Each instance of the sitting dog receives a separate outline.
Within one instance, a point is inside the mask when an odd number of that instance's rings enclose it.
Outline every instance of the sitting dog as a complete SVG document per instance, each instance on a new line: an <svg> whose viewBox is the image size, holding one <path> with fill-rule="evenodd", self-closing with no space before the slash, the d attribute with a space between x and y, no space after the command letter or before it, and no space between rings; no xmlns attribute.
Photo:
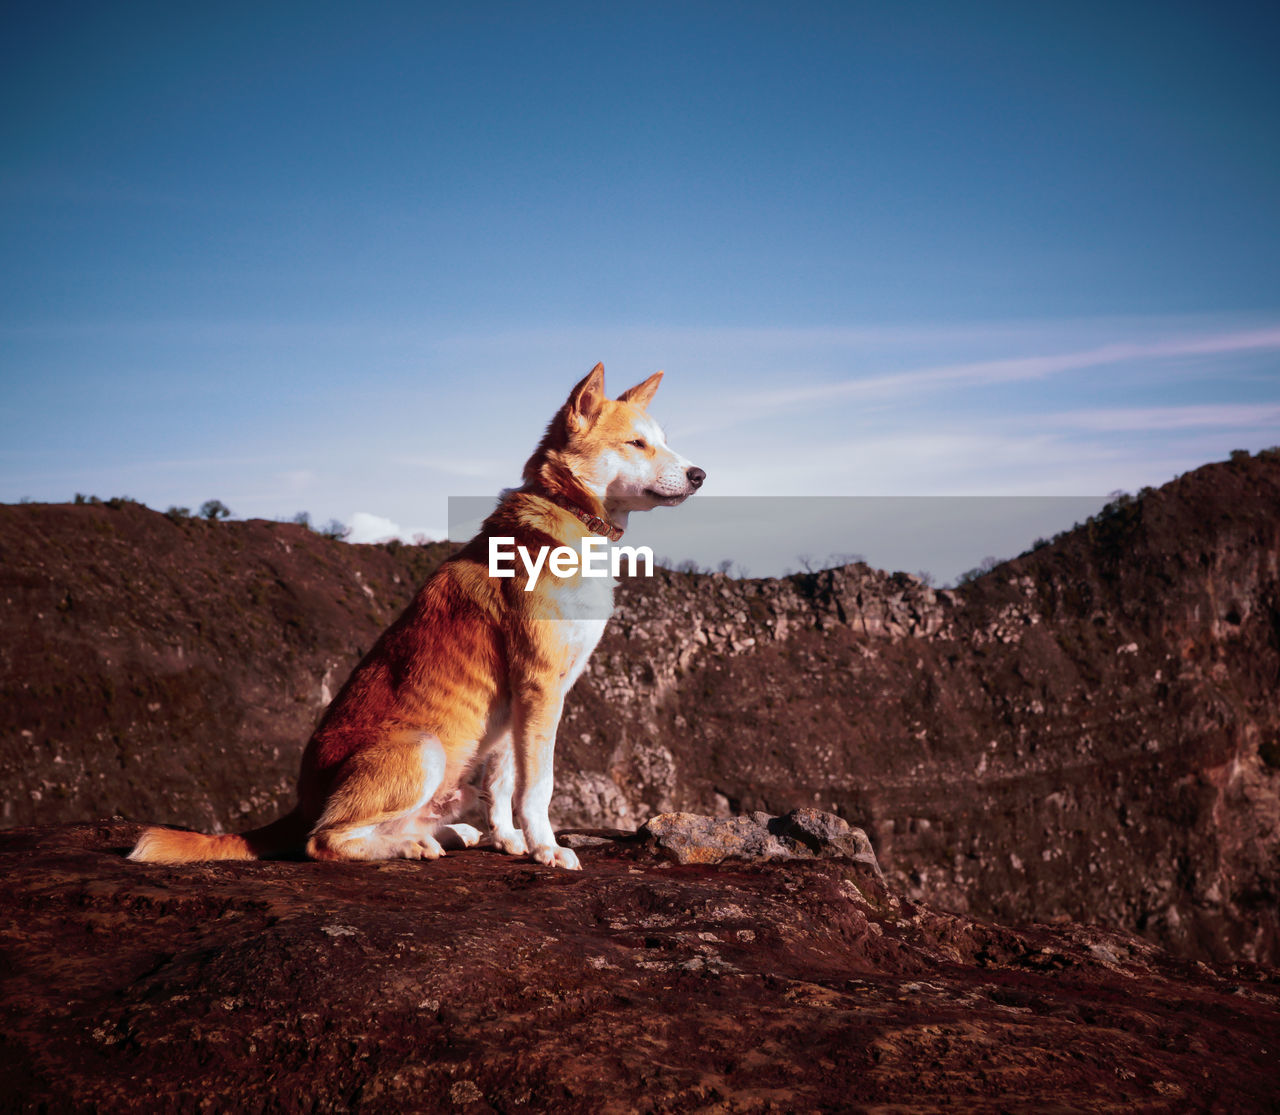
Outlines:
<svg viewBox="0 0 1280 1115"><path fill-rule="evenodd" d="M483 761L482 791L492 843L500 850L551 866L578 869L576 853L557 844L547 813L553 790L553 750L565 696L585 667L612 610L613 577L590 579L549 564L516 561L502 576L491 575L494 540L528 554L620 539L632 512L679 504L700 487L706 474L666 446L663 431L646 411L663 375L660 371L612 401L605 396L603 367L599 364L573 390L523 469L523 486L505 493L477 536L438 569L350 676L318 725L303 754L294 810L264 827L239 835L208 835L154 827L144 830L129 859L157 863L260 858L298 853L322 860L434 859L444 853L442 842L470 847L482 838L474 827L448 823L475 798L467 779Z"/></svg>

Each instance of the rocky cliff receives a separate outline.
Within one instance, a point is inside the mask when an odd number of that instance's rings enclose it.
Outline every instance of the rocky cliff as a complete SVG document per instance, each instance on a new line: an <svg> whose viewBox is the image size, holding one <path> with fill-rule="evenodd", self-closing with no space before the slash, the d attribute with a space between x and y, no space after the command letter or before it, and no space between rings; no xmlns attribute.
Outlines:
<svg viewBox="0 0 1280 1115"><path fill-rule="evenodd" d="M717 815L818 805L866 828L890 883L908 897L979 917L1099 922L1133 930L1186 956L1277 962L1280 949L1280 458L1271 453L1206 467L1137 498L1120 500L1091 522L955 591L936 591L909 577L857 565L771 581L673 573L624 584L609 632L570 699L559 740L556 817L563 825L632 828L656 813L682 809ZM176 522L126 501L114 506L0 507L0 771L5 825L116 815L215 830L250 827L286 807L300 749L323 704L444 551L441 547L351 547L285 524Z"/></svg>
<svg viewBox="0 0 1280 1115"><path fill-rule="evenodd" d="M1009 919L1058 917L1127 926L1190 956L1280 958L1280 460L1273 456L1201 469L1141 498L1118 500L1092 522L954 592L932 590L908 576L853 566L767 582L667 575L656 591L630 591L580 690L563 739L562 813L566 819L624 824L661 809L778 810L802 803L830 808L866 827L894 883L949 908Z"/></svg>

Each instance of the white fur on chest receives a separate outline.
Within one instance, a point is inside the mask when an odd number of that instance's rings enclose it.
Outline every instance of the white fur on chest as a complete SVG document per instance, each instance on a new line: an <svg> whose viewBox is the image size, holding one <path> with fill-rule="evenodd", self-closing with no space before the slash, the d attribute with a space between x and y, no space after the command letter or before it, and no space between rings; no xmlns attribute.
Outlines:
<svg viewBox="0 0 1280 1115"><path fill-rule="evenodd" d="M562 673L563 691L567 691L577 680L601 638L613 610L613 591L617 582L610 578L587 578L577 577L565 581L554 595L561 618L550 621L555 639L563 650L564 656Z"/></svg>
<svg viewBox="0 0 1280 1115"><path fill-rule="evenodd" d="M583 671L590 656L600 641L607 623L607 619L556 620L557 633L565 653L563 681L565 691L572 686Z"/></svg>

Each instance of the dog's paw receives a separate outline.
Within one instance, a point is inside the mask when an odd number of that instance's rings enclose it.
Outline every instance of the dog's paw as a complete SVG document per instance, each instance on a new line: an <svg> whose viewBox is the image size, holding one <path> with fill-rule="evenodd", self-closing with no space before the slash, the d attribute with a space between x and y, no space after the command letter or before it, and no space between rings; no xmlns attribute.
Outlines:
<svg viewBox="0 0 1280 1115"><path fill-rule="evenodd" d="M393 857L409 859L436 860L446 854L444 848L432 837L427 835L417 839L405 841L392 850Z"/></svg>
<svg viewBox="0 0 1280 1115"><path fill-rule="evenodd" d="M575 852L571 849L552 844L536 847L531 851L532 858L537 862L552 867L558 867L568 870L582 870Z"/></svg>
<svg viewBox="0 0 1280 1115"><path fill-rule="evenodd" d="M508 855L521 856L526 855L528 850L524 834L518 830L512 829L505 831L495 830L492 834L492 842L495 847Z"/></svg>
<svg viewBox="0 0 1280 1115"><path fill-rule="evenodd" d="M460 823L442 825L437 833L441 840L444 847L452 849L469 848L479 843L482 838L481 832L471 825Z"/></svg>

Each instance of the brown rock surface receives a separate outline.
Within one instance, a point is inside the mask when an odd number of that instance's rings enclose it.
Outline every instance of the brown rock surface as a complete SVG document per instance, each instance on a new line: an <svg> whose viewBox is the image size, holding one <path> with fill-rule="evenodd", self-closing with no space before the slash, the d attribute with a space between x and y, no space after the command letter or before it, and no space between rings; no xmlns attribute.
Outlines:
<svg viewBox="0 0 1280 1115"><path fill-rule="evenodd" d="M761 812L726 818L684 813L660 814L647 820L637 833L639 840L680 864L698 863L713 864L739 859L766 861L805 858L835 858L862 865L881 883L884 879L867 835L836 815L804 807L778 817Z"/></svg>
<svg viewBox="0 0 1280 1115"><path fill-rule="evenodd" d="M1132 935L1083 926L1007 928L944 913L887 892L864 866L833 857L683 866L656 858L634 839L579 839L584 873L555 872L477 848L431 864L226 863L177 867L129 864L122 856L138 827L117 822L0 832L0 1077L5 1111L279 1110L631 1112L937 1110L1272 1110L1280 1045L1280 978L1247 965L1218 970L1174 958Z"/></svg>
<svg viewBox="0 0 1280 1115"><path fill-rule="evenodd" d="M618 614L569 701L559 738L554 818L562 824L633 829L657 812L779 814L803 805L836 812L869 833L889 882L901 893L959 912L1014 921L1068 919L1123 926L1190 957L1280 963L1280 454L1270 453L1205 467L1111 509L1074 531L952 593L860 565L768 581L669 573L622 586ZM286 524L176 522L126 502L117 506L0 506L0 825L48 823L110 815L224 831L259 825L288 806L299 754L321 706L443 552L443 548L346 546Z"/></svg>

